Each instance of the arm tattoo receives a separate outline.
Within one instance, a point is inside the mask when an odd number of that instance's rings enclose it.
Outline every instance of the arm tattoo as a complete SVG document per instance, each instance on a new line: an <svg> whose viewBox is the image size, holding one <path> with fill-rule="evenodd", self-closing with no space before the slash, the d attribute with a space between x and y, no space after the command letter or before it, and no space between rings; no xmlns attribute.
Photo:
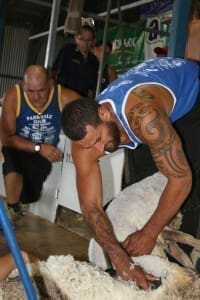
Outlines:
<svg viewBox="0 0 200 300"><path fill-rule="evenodd" d="M176 147L176 142L177 136L175 132L175 130L172 135L167 142L162 145L155 150L155 149L151 150L152 155L154 160L155 161L158 168L167 175L170 175L178 178L179 177L183 177L185 176L188 169L188 165L185 156L181 147L182 146L178 144Z"/></svg>
<svg viewBox="0 0 200 300"><path fill-rule="evenodd" d="M131 108L127 115L127 117L128 121L136 135L141 139L142 139L141 132L141 128L143 120L147 117L150 119L145 129L147 134L152 136L155 140L154 141L155 143L163 140L164 129L160 121L161 117L161 115L160 110L156 108L152 105L147 102L148 103L139 102Z"/></svg>
<svg viewBox="0 0 200 300"><path fill-rule="evenodd" d="M149 92L145 89L141 87L138 87L136 88L132 91L131 92L132 94L141 99L146 100L153 100L154 98L154 96Z"/></svg>
<svg viewBox="0 0 200 300"><path fill-rule="evenodd" d="M158 107L148 101L142 101L131 107L127 115L128 121L137 137L138 137L148 145L151 151L154 160L156 164L160 171L167 175L175 177L183 177L187 174L188 166L181 144L180 139L177 135L175 131L172 127L168 120L168 116Z"/></svg>
<svg viewBox="0 0 200 300"><path fill-rule="evenodd" d="M111 224L109 220L104 213L97 208L91 208L89 215L88 213L89 218L86 220L92 229L96 239L106 251L113 252L113 256L114 254L116 255L115 251L116 243L118 243L116 238Z"/></svg>

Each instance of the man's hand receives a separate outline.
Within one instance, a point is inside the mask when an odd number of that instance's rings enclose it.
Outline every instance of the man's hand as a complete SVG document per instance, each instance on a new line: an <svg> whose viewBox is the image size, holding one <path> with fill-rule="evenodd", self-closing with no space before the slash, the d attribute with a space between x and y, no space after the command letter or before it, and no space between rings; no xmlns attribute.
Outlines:
<svg viewBox="0 0 200 300"><path fill-rule="evenodd" d="M41 144L40 155L47 159L49 162L53 162L60 161L62 160L63 156L62 152L56 147L52 145L48 144Z"/></svg>
<svg viewBox="0 0 200 300"><path fill-rule="evenodd" d="M149 281L154 281L158 279L158 278L154 276L143 271L141 267L137 266L132 263L131 264L130 258L126 261L128 262L124 261L123 262L116 266L117 275L123 279L129 281L134 281L138 286L139 287L145 290L147 290L149 287Z"/></svg>
<svg viewBox="0 0 200 300"><path fill-rule="evenodd" d="M156 240L150 235L141 230L139 230L134 233L129 235L125 240L122 245L126 249L127 253L131 256L139 256L146 255L151 253L155 245Z"/></svg>

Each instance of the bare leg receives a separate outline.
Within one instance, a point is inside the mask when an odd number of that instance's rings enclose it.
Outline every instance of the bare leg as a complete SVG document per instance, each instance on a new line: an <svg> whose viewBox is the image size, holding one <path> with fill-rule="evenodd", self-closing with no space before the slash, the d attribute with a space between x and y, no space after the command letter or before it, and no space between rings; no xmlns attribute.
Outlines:
<svg viewBox="0 0 200 300"><path fill-rule="evenodd" d="M168 253L174 258L183 266L185 267L194 269L193 263L192 262L188 255L175 243L177 242L171 241L167 241L168 245L167 253Z"/></svg>
<svg viewBox="0 0 200 300"><path fill-rule="evenodd" d="M177 231L170 229L164 229L162 233L162 237L166 240L168 240L184 244L188 245L194 248L199 251L200 251L200 239L197 239L195 238L191 235L190 234L179 231Z"/></svg>
<svg viewBox="0 0 200 300"><path fill-rule="evenodd" d="M7 277L12 270L16 268L15 262L13 257L10 253L0 257L0 282L7 278ZM21 251L21 253L25 263L29 262L29 258L27 253L23 251Z"/></svg>
<svg viewBox="0 0 200 300"><path fill-rule="evenodd" d="M13 258L11 254L6 254L8 255L5 255L1 257L0 258L0 266L1 264L0 273L0 281L2 281L7 278L7 277L11 271L15 268L15 264Z"/></svg>
<svg viewBox="0 0 200 300"><path fill-rule="evenodd" d="M5 189L7 201L8 204L14 204L19 202L20 196L22 190L23 184L23 180L22 176L18 173L14 172L7 174L4 178Z"/></svg>

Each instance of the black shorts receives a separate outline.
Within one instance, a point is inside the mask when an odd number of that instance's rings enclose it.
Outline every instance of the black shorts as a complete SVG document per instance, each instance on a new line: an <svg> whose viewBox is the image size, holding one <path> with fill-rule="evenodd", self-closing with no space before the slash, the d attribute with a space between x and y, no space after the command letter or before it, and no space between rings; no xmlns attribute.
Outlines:
<svg viewBox="0 0 200 300"><path fill-rule="evenodd" d="M23 189L19 200L23 203L30 203L34 202L38 200L40 196L44 181L45 181L51 170L51 163L37 153L31 153L7 147L2 147L2 151L4 158L4 162L2 167L3 171L3 175L5 176L9 173L16 172L22 175L23 179Z"/></svg>

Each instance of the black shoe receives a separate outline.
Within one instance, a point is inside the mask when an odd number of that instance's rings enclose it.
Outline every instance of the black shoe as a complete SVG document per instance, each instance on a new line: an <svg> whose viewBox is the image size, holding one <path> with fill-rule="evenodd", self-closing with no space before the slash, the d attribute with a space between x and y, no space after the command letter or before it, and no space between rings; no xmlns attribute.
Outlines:
<svg viewBox="0 0 200 300"><path fill-rule="evenodd" d="M11 222L13 221L13 222L20 218L23 214L22 213L19 205L14 205L16 206L7 205L6 210L7 215L8 217Z"/></svg>

